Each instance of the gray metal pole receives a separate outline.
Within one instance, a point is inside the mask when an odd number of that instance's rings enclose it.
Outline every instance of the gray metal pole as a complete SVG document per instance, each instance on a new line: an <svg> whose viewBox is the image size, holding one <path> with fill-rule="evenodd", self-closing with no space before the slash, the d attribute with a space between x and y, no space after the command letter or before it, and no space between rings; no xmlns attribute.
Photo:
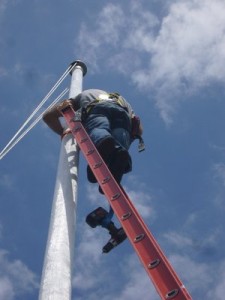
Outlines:
<svg viewBox="0 0 225 300"><path fill-rule="evenodd" d="M58 168L52 207L51 218L46 249L39 296L39 300L71 300L72 284L73 257L75 234L77 198L78 178L79 154L79 150L76 142L71 134L65 135L62 141L59 159ZM69 98L74 97L82 91L82 79L87 70L86 65L80 61L76 61L70 65L72 66L71 76L72 74Z"/></svg>

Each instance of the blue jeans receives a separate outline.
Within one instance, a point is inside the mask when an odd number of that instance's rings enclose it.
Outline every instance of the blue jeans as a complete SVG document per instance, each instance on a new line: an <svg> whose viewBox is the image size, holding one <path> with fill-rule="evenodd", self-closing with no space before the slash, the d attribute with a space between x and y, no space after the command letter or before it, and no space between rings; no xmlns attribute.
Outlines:
<svg viewBox="0 0 225 300"><path fill-rule="evenodd" d="M84 125L90 137L95 145L96 145L102 140L107 137L112 136L115 140L118 145L127 150L129 149L131 142L131 123L130 118L126 110L118 105L114 103L110 102L104 102L96 105L92 108L91 112L88 116L84 123Z"/></svg>
<svg viewBox="0 0 225 300"><path fill-rule="evenodd" d="M98 149L98 144L103 140L108 137L113 137L116 145L116 148L128 151L129 148L132 141L131 136L131 121L129 116L126 110L115 103L111 102L103 102L94 106L84 122L83 122L87 132L95 145L96 145ZM124 173L130 172L132 168L132 162L130 156L127 162L126 170ZM114 162L110 161L114 164L115 168L118 168ZM110 163L111 162L107 162L109 167Z"/></svg>
<svg viewBox="0 0 225 300"><path fill-rule="evenodd" d="M116 147L128 151L129 148L132 141L131 138L131 121L129 116L126 110L118 105L111 102L103 103L98 104L94 106L84 122L83 123L89 135L93 142L97 146L103 140L108 137L113 137L115 141ZM120 166L116 162L115 157L112 157L111 160L106 162L109 167L111 171L116 169L119 173ZM110 210L108 214L102 222L102 227L107 228L113 216L113 211L110 206ZM127 162L126 171L122 169L120 180L123 174L131 171L132 167L132 162L130 158Z"/></svg>

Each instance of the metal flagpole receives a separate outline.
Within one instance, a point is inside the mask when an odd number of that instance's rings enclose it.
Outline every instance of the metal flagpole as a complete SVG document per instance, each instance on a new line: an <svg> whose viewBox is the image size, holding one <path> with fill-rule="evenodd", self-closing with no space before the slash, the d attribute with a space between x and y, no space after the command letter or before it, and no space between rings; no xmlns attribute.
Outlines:
<svg viewBox="0 0 225 300"><path fill-rule="evenodd" d="M77 144L72 135L73 134L67 134L62 140L59 159L57 175L54 194L52 208L50 224L46 249L39 296L39 300L71 300L72 284L73 257L75 234L77 197L78 177L79 151ZM69 98L74 97L82 91L82 79L87 71L86 65L80 61L76 61L71 64L72 69L71 74L72 75L69 96Z"/></svg>

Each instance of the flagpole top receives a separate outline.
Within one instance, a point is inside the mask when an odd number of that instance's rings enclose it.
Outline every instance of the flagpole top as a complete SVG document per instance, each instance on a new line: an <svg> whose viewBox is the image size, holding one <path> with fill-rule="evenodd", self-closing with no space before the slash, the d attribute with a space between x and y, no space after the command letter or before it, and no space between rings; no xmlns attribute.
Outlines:
<svg viewBox="0 0 225 300"><path fill-rule="evenodd" d="M80 60L77 60L73 62L70 64L71 69L70 74L71 76L76 67L80 67L81 68L83 72L83 76L85 76L87 72L87 67L85 63Z"/></svg>

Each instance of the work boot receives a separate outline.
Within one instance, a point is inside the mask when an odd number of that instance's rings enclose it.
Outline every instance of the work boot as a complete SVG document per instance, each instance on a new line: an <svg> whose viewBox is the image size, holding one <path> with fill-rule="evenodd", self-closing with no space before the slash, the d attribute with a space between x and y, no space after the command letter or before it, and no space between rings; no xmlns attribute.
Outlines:
<svg viewBox="0 0 225 300"><path fill-rule="evenodd" d="M125 149L120 147L116 149L108 167L112 174L118 184L121 182L123 174L124 174L130 171L132 167L132 163L131 158L128 151ZM104 194L101 187L99 185L99 192L102 194Z"/></svg>
<svg viewBox="0 0 225 300"><path fill-rule="evenodd" d="M125 148L119 147L116 150L116 155L115 153L114 158L110 163L109 167L112 173L115 174L115 178L118 172L124 174L130 172L132 168L132 161L129 152Z"/></svg>
<svg viewBox="0 0 225 300"><path fill-rule="evenodd" d="M96 146L97 149L103 160L107 163L107 161L111 156L115 150L115 141L113 137L109 136L99 142ZM87 175L88 181L92 183L96 183L97 181L89 165L87 167Z"/></svg>

